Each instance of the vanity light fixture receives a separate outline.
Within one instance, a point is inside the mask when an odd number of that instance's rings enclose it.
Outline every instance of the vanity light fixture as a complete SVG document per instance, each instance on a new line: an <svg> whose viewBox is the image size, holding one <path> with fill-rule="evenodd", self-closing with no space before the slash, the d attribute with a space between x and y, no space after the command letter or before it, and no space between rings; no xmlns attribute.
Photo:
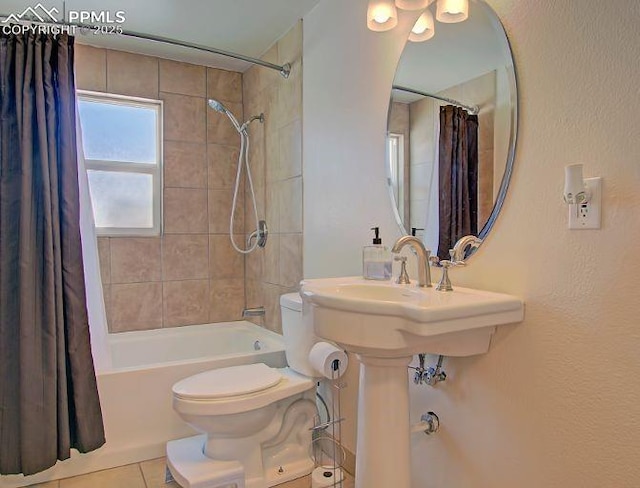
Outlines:
<svg viewBox="0 0 640 488"><path fill-rule="evenodd" d="M430 39L435 35L433 13L428 9L435 0L394 0L369 0L367 12L367 25L370 30L377 32L384 32L392 29L398 24L398 14L397 9L412 11L424 10L414 25L408 40L415 42L422 42ZM469 14L469 0L437 0L436 20L443 23L455 23L465 21Z"/></svg>
<svg viewBox="0 0 640 488"><path fill-rule="evenodd" d="M426 8L430 4L432 0L395 0L396 7L403 10L407 10L411 11L416 10L422 10Z"/></svg>
<svg viewBox="0 0 640 488"><path fill-rule="evenodd" d="M370 30L377 32L384 32L392 29L397 25L398 17L396 7L393 0L370 0L368 5L367 16L367 25Z"/></svg>
<svg viewBox="0 0 640 488"><path fill-rule="evenodd" d="M464 21L468 18L469 6L468 0L437 0L437 6L436 17L439 22L446 23L456 23Z"/></svg>
<svg viewBox="0 0 640 488"><path fill-rule="evenodd" d="M430 10L426 9L417 20L412 29L409 35L409 41L416 42L422 42L431 39L435 34L434 18Z"/></svg>

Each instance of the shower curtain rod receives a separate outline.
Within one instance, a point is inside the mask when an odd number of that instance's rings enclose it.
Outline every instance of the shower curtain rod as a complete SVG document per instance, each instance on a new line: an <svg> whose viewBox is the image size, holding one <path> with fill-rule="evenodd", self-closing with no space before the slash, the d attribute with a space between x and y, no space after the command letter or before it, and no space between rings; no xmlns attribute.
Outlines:
<svg viewBox="0 0 640 488"><path fill-rule="evenodd" d="M479 107L477 105L469 106L450 98L445 97L424 92L410 88L405 87L397 85L393 85L391 89L402 91L436 99L461 107L465 109L472 115L477 115L479 111Z"/></svg>
<svg viewBox="0 0 640 488"><path fill-rule="evenodd" d="M249 63L278 71L284 78L288 78L291 71L291 66L289 62L282 65L278 65L258 59L243 55L215 48L170 38L132 31L122 30L119 35L168 44L177 46L206 52L241 60ZM97 27L95 25L63 22L47 22L35 20L25 20L21 19L17 22L12 23L21 24L25 23L29 24L66 26L73 27L90 32ZM9 19L9 15L0 13L0 18Z"/></svg>

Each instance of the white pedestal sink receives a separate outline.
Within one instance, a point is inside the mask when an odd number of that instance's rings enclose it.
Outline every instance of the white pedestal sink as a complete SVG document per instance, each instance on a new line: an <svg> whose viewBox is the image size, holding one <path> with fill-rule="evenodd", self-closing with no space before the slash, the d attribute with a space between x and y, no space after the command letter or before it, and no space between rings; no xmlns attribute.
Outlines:
<svg viewBox="0 0 640 488"><path fill-rule="evenodd" d="M497 325L516 323L523 320L524 304L519 298L508 295L456 287L453 292L439 292L434 289L347 277L302 281L303 320L312 320L316 334L325 339L338 343L348 351L357 354L361 362L358 410L356 488L386 487L410 488L410 451L409 401L407 367L413 354L428 353L450 356L467 356L488 352L491 337Z"/></svg>

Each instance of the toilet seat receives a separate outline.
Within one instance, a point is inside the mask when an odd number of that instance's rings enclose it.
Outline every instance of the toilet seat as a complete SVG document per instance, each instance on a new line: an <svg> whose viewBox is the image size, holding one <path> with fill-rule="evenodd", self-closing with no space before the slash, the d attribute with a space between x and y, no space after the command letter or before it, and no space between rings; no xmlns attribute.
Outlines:
<svg viewBox="0 0 640 488"><path fill-rule="evenodd" d="M174 384L172 390L175 396L183 399L200 400L209 400L234 397L259 392L275 386L282 380L282 376L277 370L262 363L256 363L211 370L188 377Z"/></svg>
<svg viewBox="0 0 640 488"><path fill-rule="evenodd" d="M192 382L200 385L199 380L219 376L217 375L232 377L236 372L222 371L239 367L223 368L210 371L184 379L174 385L173 389L173 406L179 412L189 415L225 415L245 412L265 407L277 401L315 388L315 381L297 373L289 368L273 369L261 363L246 366L259 366L255 368L247 368L243 373L254 371L259 376L264 373L264 377L254 383L253 388L245 387L236 389L234 395L220 396L220 391L213 387L207 390L203 387L199 394L195 393L189 395L189 391L184 391L184 386L193 384L190 380L198 376L202 376ZM242 394L237 391L250 389ZM210 393L218 391L218 396ZM262 384L262 388L257 388L258 384ZM276 374L278 381L273 381Z"/></svg>

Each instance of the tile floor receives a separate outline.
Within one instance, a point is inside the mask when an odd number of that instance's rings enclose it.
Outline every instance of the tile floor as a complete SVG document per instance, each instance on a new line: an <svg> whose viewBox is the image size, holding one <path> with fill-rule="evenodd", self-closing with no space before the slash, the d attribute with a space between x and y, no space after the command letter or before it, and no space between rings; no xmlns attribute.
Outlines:
<svg viewBox="0 0 640 488"><path fill-rule="evenodd" d="M165 468L165 458L156 459L87 474L51 482L33 485L28 488L181 488L176 482L164 484ZM278 485L278 488L310 488L312 483L309 476ZM342 488L354 488L354 480L348 474Z"/></svg>

